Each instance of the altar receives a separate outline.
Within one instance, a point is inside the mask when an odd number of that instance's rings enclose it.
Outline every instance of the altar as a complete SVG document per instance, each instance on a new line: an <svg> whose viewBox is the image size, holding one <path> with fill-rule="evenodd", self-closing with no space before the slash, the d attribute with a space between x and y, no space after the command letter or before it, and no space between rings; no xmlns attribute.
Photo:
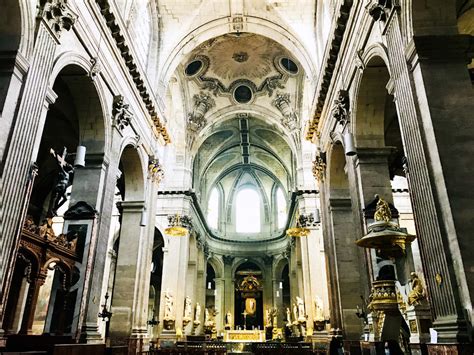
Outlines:
<svg viewBox="0 0 474 355"><path fill-rule="evenodd" d="M265 332L262 330L226 330L224 333L224 342L265 342Z"/></svg>

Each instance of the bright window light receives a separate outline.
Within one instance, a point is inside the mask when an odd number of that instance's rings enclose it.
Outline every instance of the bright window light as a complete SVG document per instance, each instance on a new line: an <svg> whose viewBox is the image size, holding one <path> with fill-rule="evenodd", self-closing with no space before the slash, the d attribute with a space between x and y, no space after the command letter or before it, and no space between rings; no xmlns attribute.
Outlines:
<svg viewBox="0 0 474 355"><path fill-rule="evenodd" d="M278 188L276 196L277 208L277 216L278 228L280 229L285 227L287 219L287 205L285 197L282 189Z"/></svg>
<svg viewBox="0 0 474 355"><path fill-rule="evenodd" d="M260 198L259 193L252 189L247 188L241 190L237 193L236 200L236 233L256 233L260 232L261 228L260 213Z"/></svg>
<svg viewBox="0 0 474 355"><path fill-rule="evenodd" d="M218 190L215 186L211 191L210 198L209 196L207 215L207 220L209 227L213 229L217 229L218 227L219 209L219 192Z"/></svg>

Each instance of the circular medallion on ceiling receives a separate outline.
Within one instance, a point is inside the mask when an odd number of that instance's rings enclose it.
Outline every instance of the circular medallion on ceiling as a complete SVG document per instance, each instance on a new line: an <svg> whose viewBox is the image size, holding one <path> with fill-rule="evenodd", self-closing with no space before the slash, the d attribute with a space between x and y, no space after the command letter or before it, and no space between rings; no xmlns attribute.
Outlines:
<svg viewBox="0 0 474 355"><path fill-rule="evenodd" d="M294 61L287 57L282 57L279 62L282 68L288 73L292 75L296 75L298 73L299 69L297 65Z"/></svg>
<svg viewBox="0 0 474 355"><path fill-rule="evenodd" d="M253 93L250 87L246 85L238 85L235 89L233 93L233 96L236 102L243 104L249 103L252 99L253 97Z"/></svg>
<svg viewBox="0 0 474 355"><path fill-rule="evenodd" d="M188 76L193 76L200 72L204 65L203 61L201 59L197 59L192 61L186 66L185 70L185 74Z"/></svg>

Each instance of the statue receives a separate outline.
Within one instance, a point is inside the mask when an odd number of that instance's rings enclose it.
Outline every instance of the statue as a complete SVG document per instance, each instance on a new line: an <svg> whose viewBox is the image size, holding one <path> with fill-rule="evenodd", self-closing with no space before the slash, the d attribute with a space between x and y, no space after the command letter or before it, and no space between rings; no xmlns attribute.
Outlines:
<svg viewBox="0 0 474 355"><path fill-rule="evenodd" d="M294 322L297 322L298 320L298 308L296 304L297 303L293 303L293 314Z"/></svg>
<svg viewBox="0 0 474 355"><path fill-rule="evenodd" d="M376 195L376 198L378 198L378 201L376 206L376 210L374 216L375 221L381 221L390 222L392 218L391 211L388 203L383 199Z"/></svg>
<svg viewBox="0 0 474 355"><path fill-rule="evenodd" d="M196 326L200 324L200 317L201 311L201 307L199 303L196 303L195 315L194 320L194 325L196 325Z"/></svg>
<svg viewBox="0 0 474 355"><path fill-rule="evenodd" d="M324 315L321 298L317 296L315 302L315 320L318 321L323 321L324 319Z"/></svg>
<svg viewBox="0 0 474 355"><path fill-rule="evenodd" d="M423 287L422 282L419 278L417 274L413 271L410 276L411 276L411 282L412 290L409 292L408 297L408 304L411 306L415 306L421 303L426 297L425 291Z"/></svg>
<svg viewBox="0 0 474 355"><path fill-rule="evenodd" d="M184 318L182 319L189 320L187 321L191 320L192 314L192 310L191 299L187 296L185 299L185 305L184 314Z"/></svg>
<svg viewBox="0 0 474 355"><path fill-rule="evenodd" d="M67 201L66 190L71 184L72 177L74 172L73 166L66 162L67 151L65 147L62 156L60 156L52 149L50 149L50 153L55 157L59 168L59 172L52 193L52 197L49 210L47 215L53 216L57 216L57 210Z"/></svg>
<svg viewBox="0 0 474 355"><path fill-rule="evenodd" d="M305 320L306 320L306 316L305 311L303 299L297 296L296 299L298 307L298 321Z"/></svg>
<svg viewBox="0 0 474 355"><path fill-rule="evenodd" d="M266 317L266 325L267 327L271 327L272 325L272 320L271 311L270 309L266 309L265 313Z"/></svg>
<svg viewBox="0 0 474 355"><path fill-rule="evenodd" d="M172 295L170 291L168 289L165 293L165 310L164 319L174 319L173 311L174 307L174 300Z"/></svg>
<svg viewBox="0 0 474 355"><path fill-rule="evenodd" d="M291 313L290 308L287 307L286 309L287 325L291 325Z"/></svg>
<svg viewBox="0 0 474 355"><path fill-rule="evenodd" d="M230 311L227 311L225 318L225 326L229 328L232 326L232 313L231 315Z"/></svg>
<svg viewBox="0 0 474 355"><path fill-rule="evenodd" d="M210 323L210 316L208 308L205 308L205 313L204 322L205 326L208 326Z"/></svg>

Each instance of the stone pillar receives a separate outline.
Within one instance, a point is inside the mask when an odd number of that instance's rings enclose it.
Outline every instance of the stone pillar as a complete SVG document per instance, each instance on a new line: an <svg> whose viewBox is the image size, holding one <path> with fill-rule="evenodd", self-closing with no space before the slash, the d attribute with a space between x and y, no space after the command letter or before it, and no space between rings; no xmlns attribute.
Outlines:
<svg viewBox="0 0 474 355"><path fill-rule="evenodd" d="M474 228L470 220L474 212L473 199L473 149L471 139L473 135L472 114L473 105L472 90L464 60L460 53L467 50L468 39L464 37L415 37L406 51L402 50L405 46L400 27L399 9L394 7L384 30L394 84L395 101L400 122L401 133L407 157L408 178L421 253L425 266L425 274L434 317L433 327L438 331L438 340L442 342L468 341L467 326L463 308L473 309L471 300L474 284L472 252L474 248L469 240ZM407 63L406 52L411 63ZM416 104L413 86L416 91Z"/></svg>
<svg viewBox="0 0 474 355"><path fill-rule="evenodd" d="M278 310L277 319L277 327L282 327L284 324L285 313L285 309L283 309L283 289L280 289L280 283L284 280L280 279L272 279L273 305L273 307L277 309Z"/></svg>
<svg viewBox="0 0 474 355"><path fill-rule="evenodd" d="M88 283L88 290L82 323L78 330L81 340L88 343L100 343L103 341L99 331L98 320L98 313L101 311L107 286L104 282L104 276L110 274L105 272L108 258L103 257L109 253L108 247L115 191L117 175L117 166L112 167L108 162L108 158L101 155L86 156L86 168L77 170L81 179L77 179L73 187L71 199L78 200L84 198L90 205L95 207L99 213L99 217L93 238L95 239L95 247L89 251L94 255L93 263L94 267L94 271L90 276ZM94 182L88 182L81 178L92 178Z"/></svg>
<svg viewBox="0 0 474 355"><path fill-rule="evenodd" d="M124 201L121 203L122 209L122 219L120 235L120 241L117 260L116 271L116 275L111 310L113 314L110 325L110 336L112 344L119 345L128 345L128 340L131 335L132 329L135 322L135 312L140 312L142 308L138 306L140 292L139 287L142 286L139 279L141 266L145 261L143 248L146 246L145 233L140 225L141 215L144 208L144 201Z"/></svg>
<svg viewBox="0 0 474 355"><path fill-rule="evenodd" d="M2 192L0 204L2 219L2 228L0 242L0 290L5 291L0 296L0 321L3 321L3 309L5 302L13 268L14 258L18 245L20 228L26 211L25 207L29 200L28 186L29 172L32 162L35 158L35 147L31 142L36 142L41 135L44 120L40 118L46 116L43 114L50 76L53 65L56 47L63 29L69 30L74 22L75 17L66 6L59 8L59 11L50 11L49 2L45 3L44 9L40 9L43 16L38 20L34 51L23 89L23 93L9 141L8 151L4 155L5 159L0 166L0 185Z"/></svg>
<svg viewBox="0 0 474 355"><path fill-rule="evenodd" d="M232 263L224 265L224 308L225 312L230 311L233 316L233 321L235 325L235 320L237 315L234 314L235 310L235 288L234 281L232 273Z"/></svg>
<svg viewBox="0 0 474 355"><path fill-rule="evenodd" d="M362 325L360 319L355 315L356 311L356 307L360 302L360 295L364 295L365 284L363 275L364 269L360 266L365 263L361 256L361 252L355 244L356 239L353 214L351 200L348 198L330 198L328 220L330 227L329 234L326 239L329 245L326 249L331 256L329 263L331 290L331 326L334 328L342 328L347 340L358 340L362 332Z"/></svg>
<svg viewBox="0 0 474 355"><path fill-rule="evenodd" d="M218 313L215 319L216 324L217 334L224 331L224 319L226 312L224 299L225 289L225 279L221 278L215 278L215 307Z"/></svg>

